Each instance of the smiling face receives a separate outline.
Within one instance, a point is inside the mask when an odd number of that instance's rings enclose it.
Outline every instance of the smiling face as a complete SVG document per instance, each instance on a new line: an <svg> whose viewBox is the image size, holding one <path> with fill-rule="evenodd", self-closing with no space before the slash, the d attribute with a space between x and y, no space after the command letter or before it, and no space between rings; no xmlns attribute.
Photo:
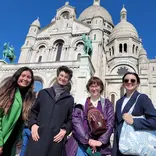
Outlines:
<svg viewBox="0 0 156 156"><path fill-rule="evenodd" d="M129 75L126 75L123 81L123 85L126 90L126 91L131 92L135 91L139 85L139 82L138 84L136 76L132 74L127 74Z"/></svg>
<svg viewBox="0 0 156 156"><path fill-rule="evenodd" d="M91 95L91 97L99 97L101 94L101 89L100 85L99 85L96 83L92 84L89 86L89 92Z"/></svg>
<svg viewBox="0 0 156 156"><path fill-rule="evenodd" d="M27 87L31 84L32 78L31 72L27 70L25 71L23 71L18 79L17 84L18 82L19 87L23 87L21 88Z"/></svg>
<svg viewBox="0 0 156 156"><path fill-rule="evenodd" d="M64 72L65 71L61 71L57 77L57 81L58 83L59 84L63 86L67 85L69 81L69 74Z"/></svg>

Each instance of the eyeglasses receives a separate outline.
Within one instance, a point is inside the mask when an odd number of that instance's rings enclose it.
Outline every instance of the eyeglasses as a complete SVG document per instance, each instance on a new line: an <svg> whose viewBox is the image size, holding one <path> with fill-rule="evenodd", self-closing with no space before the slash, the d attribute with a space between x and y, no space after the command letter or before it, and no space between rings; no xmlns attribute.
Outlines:
<svg viewBox="0 0 156 156"><path fill-rule="evenodd" d="M124 83L128 83L130 80L130 83L135 83L137 81L134 79L124 79Z"/></svg>
<svg viewBox="0 0 156 156"><path fill-rule="evenodd" d="M91 88L91 89L101 87L98 85L94 85L96 86L92 85L88 87Z"/></svg>

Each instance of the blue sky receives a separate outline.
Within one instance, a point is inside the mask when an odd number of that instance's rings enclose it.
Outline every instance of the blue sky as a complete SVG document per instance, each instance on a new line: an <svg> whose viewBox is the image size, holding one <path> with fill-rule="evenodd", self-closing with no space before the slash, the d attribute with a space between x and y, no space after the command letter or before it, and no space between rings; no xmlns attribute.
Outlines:
<svg viewBox="0 0 156 156"><path fill-rule="evenodd" d="M35 0L28 0L24 1L20 0L4 0L0 2L1 9L0 10L0 49L1 53L0 55L2 58L3 43L8 42L15 47L16 56L16 63L20 53L20 49L24 42L31 23L38 17L40 18L40 22L42 28L49 24L51 20L56 14L56 10L61 7L65 4L66 0L39 0L41 1ZM128 21L134 25L138 32L140 38L142 39L145 50L146 49L149 58L154 58L156 55L156 0L149 0L151 1L143 0L101 0L101 5L109 12L113 19L115 26L119 22L120 18L120 11L124 3L128 13ZM69 0L70 5L76 7L77 16L86 8L93 4L93 0Z"/></svg>

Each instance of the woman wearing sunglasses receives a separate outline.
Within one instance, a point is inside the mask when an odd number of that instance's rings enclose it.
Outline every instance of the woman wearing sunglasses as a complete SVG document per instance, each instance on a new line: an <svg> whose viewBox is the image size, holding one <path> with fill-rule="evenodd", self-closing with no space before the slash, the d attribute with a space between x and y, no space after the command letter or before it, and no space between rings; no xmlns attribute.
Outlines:
<svg viewBox="0 0 156 156"><path fill-rule="evenodd" d="M114 140L113 147L112 156L123 156L123 155L119 150L119 140L122 127L124 121L128 124L133 126L135 130L156 130L156 111L151 101L147 95L145 94L141 94L137 91L137 89L140 83L140 79L138 75L135 73L134 73L129 72L125 74L122 79L123 87L124 87L126 91L125 95L118 100L116 104L115 129L114 136ZM132 112L132 115L128 113L132 106L136 101L136 104ZM141 116L144 115L146 119L140 118L134 118L134 116ZM138 96L139 94L141 95L139 96Z"/></svg>

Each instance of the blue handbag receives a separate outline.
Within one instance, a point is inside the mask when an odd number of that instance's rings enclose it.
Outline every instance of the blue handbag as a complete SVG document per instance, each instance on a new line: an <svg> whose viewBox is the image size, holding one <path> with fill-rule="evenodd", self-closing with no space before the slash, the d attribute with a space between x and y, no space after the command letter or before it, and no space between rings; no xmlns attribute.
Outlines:
<svg viewBox="0 0 156 156"><path fill-rule="evenodd" d="M127 155L131 155L148 156L156 156L156 130L135 130L133 126L128 124L125 122L124 121L122 128L119 141L119 149L122 154ZM141 94L139 94L136 100L136 101L131 108L128 113L131 114L135 106L140 95ZM146 120L144 116L140 116L136 118L143 118Z"/></svg>

